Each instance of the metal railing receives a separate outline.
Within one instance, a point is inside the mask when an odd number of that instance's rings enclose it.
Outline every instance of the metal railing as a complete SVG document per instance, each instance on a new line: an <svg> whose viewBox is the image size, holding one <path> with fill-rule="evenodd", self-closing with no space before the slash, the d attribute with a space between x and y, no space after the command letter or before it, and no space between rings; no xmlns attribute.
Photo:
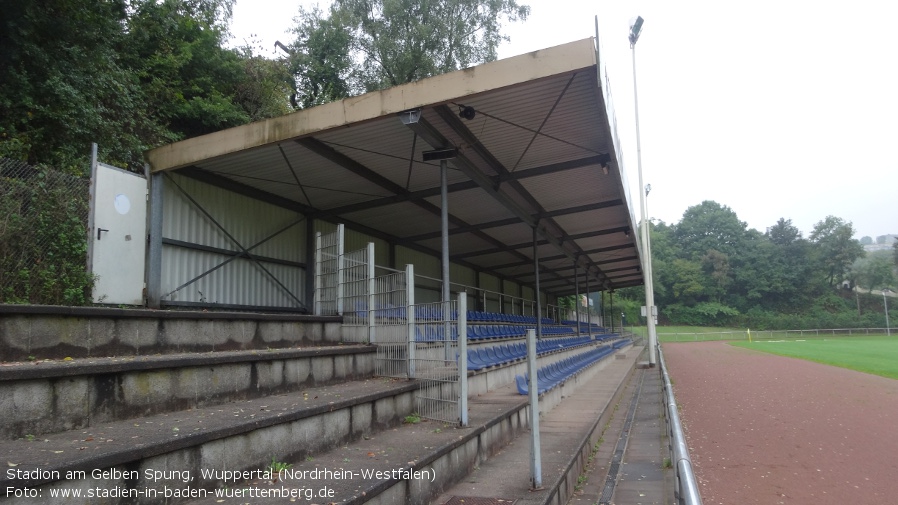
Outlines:
<svg viewBox="0 0 898 505"><path fill-rule="evenodd" d="M342 314L342 307L338 305L338 301L342 299L340 274L342 270L343 244L344 229L342 224L339 224L336 231L326 234L316 233L315 283L314 300L314 315L333 314Z"/></svg>
<svg viewBox="0 0 898 505"><path fill-rule="evenodd" d="M833 328L827 329L775 330L750 330L752 329L714 332L670 332L658 331L659 340L667 342L707 341L732 340L743 340L747 341L764 340L793 340L805 338L823 338L829 336L885 336L888 332L887 328ZM627 327L627 329L640 334L644 334L644 327Z"/></svg>
<svg viewBox="0 0 898 505"><path fill-rule="evenodd" d="M416 409L420 416L428 419L450 423L467 424L467 369L464 362L466 355L466 339L459 337L466 328L465 294L460 292L458 301L417 304L413 306L415 334L414 353L408 365L414 372L414 376L421 384L416 394ZM449 310L444 309L448 304Z"/></svg>
<svg viewBox="0 0 898 505"><path fill-rule="evenodd" d="M675 470L675 493L678 505L702 505L702 502L685 438L679 417L673 389L668 374L662 351L659 345L657 350L663 386L663 399L667 424L672 466Z"/></svg>

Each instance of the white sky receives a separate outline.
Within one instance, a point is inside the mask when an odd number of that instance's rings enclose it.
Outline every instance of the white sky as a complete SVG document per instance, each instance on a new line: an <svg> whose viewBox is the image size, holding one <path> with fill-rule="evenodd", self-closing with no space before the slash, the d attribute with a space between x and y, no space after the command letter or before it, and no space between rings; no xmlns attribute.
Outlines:
<svg viewBox="0 0 898 505"><path fill-rule="evenodd" d="M821 1L799 0L754 0L750 2L635 0L517 0L532 7L529 20L504 27L512 42L500 46L499 57L503 58L592 36L597 14L606 58L633 204L639 205L631 54L627 37L629 20L639 14L646 20L636 48L644 183L653 185L648 201L649 216L670 223L678 222L686 208L710 199L731 207L748 226L762 232L782 217L792 220L806 238L816 223L830 214L852 222L859 237L898 233L898 35L898 4L879 0ZM288 34L299 6L317 3L309 0L237 0L231 29L237 45L254 34L264 49L273 48L275 39L288 44L294 38Z"/></svg>

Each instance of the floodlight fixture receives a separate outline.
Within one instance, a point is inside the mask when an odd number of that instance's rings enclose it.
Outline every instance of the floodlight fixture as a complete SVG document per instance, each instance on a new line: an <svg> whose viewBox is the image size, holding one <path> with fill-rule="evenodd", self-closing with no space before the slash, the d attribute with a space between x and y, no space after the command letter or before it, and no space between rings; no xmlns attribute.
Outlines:
<svg viewBox="0 0 898 505"><path fill-rule="evenodd" d="M398 113L398 115L405 126L418 123L421 117L422 113L421 109L414 109L412 110L405 111Z"/></svg>
<svg viewBox="0 0 898 505"><path fill-rule="evenodd" d="M599 155L598 160L602 168L604 175L609 175L609 167L611 160L611 156L608 152L603 154Z"/></svg>
<svg viewBox="0 0 898 505"><path fill-rule="evenodd" d="M453 148L447 149L440 149L422 152L423 161L427 162L430 161L434 161L452 159L457 157L457 149Z"/></svg>
<svg viewBox="0 0 898 505"><path fill-rule="evenodd" d="M467 120L473 120L476 114L476 112L474 108L470 106L463 106L459 105L459 116Z"/></svg>
<svg viewBox="0 0 898 505"><path fill-rule="evenodd" d="M652 189L651 184L646 184L645 189L645 193L647 197Z"/></svg>
<svg viewBox="0 0 898 505"><path fill-rule="evenodd" d="M641 16L637 16L635 19L631 20L629 36L630 45L634 47L640 35L644 20Z"/></svg>

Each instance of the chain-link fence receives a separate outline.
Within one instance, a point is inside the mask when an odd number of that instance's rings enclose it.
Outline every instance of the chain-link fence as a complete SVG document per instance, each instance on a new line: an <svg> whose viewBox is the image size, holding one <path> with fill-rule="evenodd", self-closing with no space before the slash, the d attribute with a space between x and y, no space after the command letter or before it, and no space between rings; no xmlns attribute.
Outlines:
<svg viewBox="0 0 898 505"><path fill-rule="evenodd" d="M87 240L87 224L89 208L89 178L75 176L47 168L31 166L21 161L0 158L0 303L67 305L86 305L90 303L90 292L93 282L86 268Z"/></svg>

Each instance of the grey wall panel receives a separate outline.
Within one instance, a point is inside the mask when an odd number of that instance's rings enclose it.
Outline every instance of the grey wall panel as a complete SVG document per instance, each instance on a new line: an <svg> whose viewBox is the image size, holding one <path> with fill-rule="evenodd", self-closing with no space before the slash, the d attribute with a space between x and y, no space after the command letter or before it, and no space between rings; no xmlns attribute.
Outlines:
<svg viewBox="0 0 898 505"><path fill-rule="evenodd" d="M171 239L195 245L233 251L251 247L284 228L282 232L250 250L250 254L297 263L305 263L305 224L301 214L172 173L171 179L164 182L163 239ZM229 259L227 255L166 244L162 253L162 289L163 301L172 301L280 307L298 307L297 302L286 291L292 292L297 299L304 300L305 271L298 266L261 262L276 279L277 283L256 263L247 259L236 259L210 272ZM203 277L183 288L178 287L205 273Z"/></svg>

